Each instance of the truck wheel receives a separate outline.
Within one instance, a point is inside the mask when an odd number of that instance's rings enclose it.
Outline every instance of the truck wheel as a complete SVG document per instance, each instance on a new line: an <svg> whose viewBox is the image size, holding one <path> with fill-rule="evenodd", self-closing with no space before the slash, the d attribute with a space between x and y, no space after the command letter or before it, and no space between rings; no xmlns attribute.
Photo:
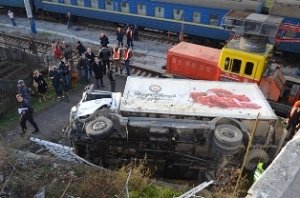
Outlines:
<svg viewBox="0 0 300 198"><path fill-rule="evenodd" d="M231 147L234 146L238 146L242 144L243 135L241 131L241 130L234 126L229 124L222 124L217 126L214 132L215 139L222 145L226 147L227 146Z"/></svg>
<svg viewBox="0 0 300 198"><path fill-rule="evenodd" d="M87 124L85 128L87 136L91 137L92 138L104 138L110 136L113 131L113 124L111 120L106 118L102 116L100 117L99 117L95 120L92 121Z"/></svg>
<svg viewBox="0 0 300 198"><path fill-rule="evenodd" d="M248 170L254 170L255 168L259 162L267 163L269 160L269 156L264 150L260 149L252 149L249 153L246 161L245 168Z"/></svg>

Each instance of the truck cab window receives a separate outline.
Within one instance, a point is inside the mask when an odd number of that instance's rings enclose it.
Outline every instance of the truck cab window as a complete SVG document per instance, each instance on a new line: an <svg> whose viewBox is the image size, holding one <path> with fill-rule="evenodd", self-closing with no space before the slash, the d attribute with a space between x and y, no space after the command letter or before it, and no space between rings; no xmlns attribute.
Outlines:
<svg viewBox="0 0 300 198"><path fill-rule="evenodd" d="M230 63L230 59L228 56L225 60L224 67L225 70L228 70L229 68Z"/></svg>
<svg viewBox="0 0 300 198"><path fill-rule="evenodd" d="M247 62L246 65L245 69L244 74L248 75L252 75L254 66L255 65L251 62Z"/></svg>
<svg viewBox="0 0 300 198"><path fill-rule="evenodd" d="M240 73L241 65L242 61L238 59L233 59L232 67L231 72L236 73Z"/></svg>

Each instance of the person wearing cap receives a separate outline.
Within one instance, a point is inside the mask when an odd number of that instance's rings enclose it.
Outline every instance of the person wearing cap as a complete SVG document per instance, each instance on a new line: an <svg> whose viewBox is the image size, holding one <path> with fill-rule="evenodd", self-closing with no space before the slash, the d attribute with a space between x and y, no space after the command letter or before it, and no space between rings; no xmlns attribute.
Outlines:
<svg viewBox="0 0 300 198"><path fill-rule="evenodd" d="M27 100L28 103L31 103L32 101L31 92L30 90L26 85L24 81L25 80L18 80L17 85L17 90L18 94L20 94L23 98Z"/></svg>
<svg viewBox="0 0 300 198"><path fill-rule="evenodd" d="M34 128L34 131L31 133L35 133L39 131L39 129L36 123L33 118L33 109L29 102L25 99L23 98L21 94L17 94L16 96L17 102L18 100L19 106L18 111L20 115L20 123L22 130L23 134L25 134L27 130L26 122L27 120L31 123Z"/></svg>
<svg viewBox="0 0 300 198"><path fill-rule="evenodd" d="M80 57L84 52L85 54L86 50L85 46L83 46L83 44L79 41L77 41L77 44L76 49Z"/></svg>

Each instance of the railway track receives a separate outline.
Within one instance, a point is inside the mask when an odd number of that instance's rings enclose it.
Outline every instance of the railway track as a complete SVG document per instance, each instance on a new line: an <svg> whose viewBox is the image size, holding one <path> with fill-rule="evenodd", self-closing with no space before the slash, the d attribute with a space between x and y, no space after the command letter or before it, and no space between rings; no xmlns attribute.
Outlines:
<svg viewBox="0 0 300 198"><path fill-rule="evenodd" d="M11 47L21 49L24 51L29 52L29 40L32 38L23 37L21 36L17 36L2 32L0 32L0 45L4 47ZM40 54L45 54L49 53L50 50L51 52L51 44L49 43L38 40L34 40L34 42L37 48L37 52Z"/></svg>

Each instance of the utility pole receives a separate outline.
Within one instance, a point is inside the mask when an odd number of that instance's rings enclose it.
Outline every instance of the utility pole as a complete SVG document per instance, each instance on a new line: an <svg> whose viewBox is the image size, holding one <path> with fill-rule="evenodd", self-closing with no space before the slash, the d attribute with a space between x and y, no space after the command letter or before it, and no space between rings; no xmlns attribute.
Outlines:
<svg viewBox="0 0 300 198"><path fill-rule="evenodd" d="M31 32L35 34L36 33L37 33L35 24L33 16L32 11L31 5L29 0L24 0L24 4L26 9L27 16L30 22Z"/></svg>

